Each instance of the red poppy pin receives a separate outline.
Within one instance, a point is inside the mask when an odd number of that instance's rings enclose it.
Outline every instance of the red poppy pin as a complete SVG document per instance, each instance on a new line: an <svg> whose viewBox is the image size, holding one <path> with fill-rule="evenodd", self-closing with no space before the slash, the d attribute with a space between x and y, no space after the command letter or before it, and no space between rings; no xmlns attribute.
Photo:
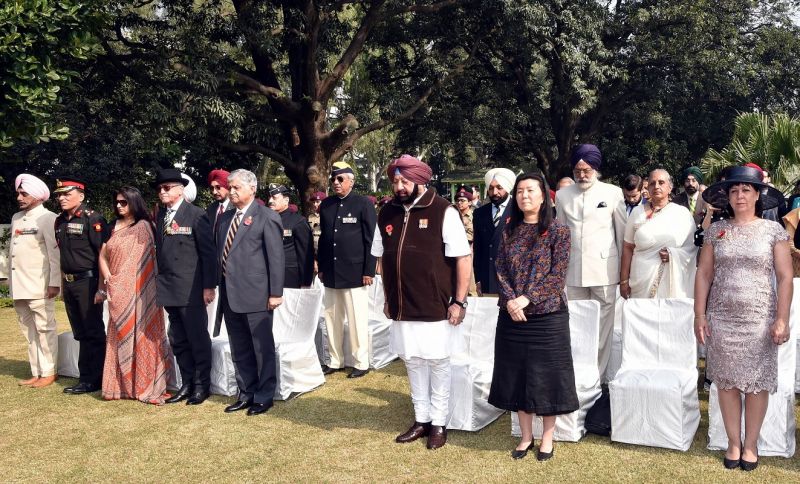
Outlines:
<svg viewBox="0 0 800 484"><path fill-rule="evenodd" d="M505 223L505 224L509 224L510 220L510 216L508 216L507 218L506 216Z"/></svg>
<svg viewBox="0 0 800 484"><path fill-rule="evenodd" d="M543 237L547 236L548 232L547 228L541 235Z"/></svg>
<svg viewBox="0 0 800 484"><path fill-rule="evenodd" d="M726 231L725 230L721 230L717 236L718 239L723 239L725 237L726 233Z"/></svg>
<svg viewBox="0 0 800 484"><path fill-rule="evenodd" d="M388 236L391 236L393 231L393 226L390 224L386 226L385 229Z"/></svg>
<svg viewBox="0 0 800 484"><path fill-rule="evenodd" d="M177 222L173 221L171 225L171 229L174 230L178 230L180 227Z"/></svg>
<svg viewBox="0 0 800 484"><path fill-rule="evenodd" d="M102 224L100 223L96 223L92 225L95 232L101 232L102 230Z"/></svg>
<svg viewBox="0 0 800 484"><path fill-rule="evenodd" d="M243 221L244 225L248 226L252 224L253 217L251 216L249 216Z"/></svg>

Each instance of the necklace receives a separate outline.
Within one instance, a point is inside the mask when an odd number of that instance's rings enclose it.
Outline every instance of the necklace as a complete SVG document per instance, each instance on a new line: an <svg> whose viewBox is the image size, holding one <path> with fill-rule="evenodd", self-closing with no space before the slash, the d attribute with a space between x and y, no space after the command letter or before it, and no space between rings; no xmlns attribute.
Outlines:
<svg viewBox="0 0 800 484"><path fill-rule="evenodd" d="M649 220L656 214L660 212L662 209L666 207L666 205L663 205L665 206L658 208L654 208L654 206L652 210L646 217L646 219Z"/></svg>

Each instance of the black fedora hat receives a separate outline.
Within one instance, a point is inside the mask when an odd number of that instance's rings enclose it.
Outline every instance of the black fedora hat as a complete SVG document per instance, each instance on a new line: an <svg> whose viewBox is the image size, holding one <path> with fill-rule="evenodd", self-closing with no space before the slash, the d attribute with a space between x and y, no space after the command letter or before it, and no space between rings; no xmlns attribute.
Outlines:
<svg viewBox="0 0 800 484"><path fill-rule="evenodd" d="M153 184L155 187L164 183L179 183L184 186L188 185L189 181L181 176L181 172L179 170L172 168L167 168L159 171Z"/></svg>
<svg viewBox="0 0 800 484"><path fill-rule="evenodd" d="M715 183L708 187L702 194L704 201L717 208L724 208L729 204L728 190L731 186L739 184L749 184L754 186L759 192L762 203L763 209L766 210L777 207L784 198L782 192L762 182L762 172L754 168L743 166L735 166L729 168L726 179Z"/></svg>

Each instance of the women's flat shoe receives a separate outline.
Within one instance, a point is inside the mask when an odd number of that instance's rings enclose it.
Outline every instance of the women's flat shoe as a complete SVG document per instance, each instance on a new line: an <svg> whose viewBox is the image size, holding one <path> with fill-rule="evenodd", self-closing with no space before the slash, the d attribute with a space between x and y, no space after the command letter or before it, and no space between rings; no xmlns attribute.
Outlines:
<svg viewBox="0 0 800 484"><path fill-rule="evenodd" d="M554 448L549 452L542 452L541 450L537 450L537 461L545 461L549 460L553 457L554 453Z"/></svg>
<svg viewBox="0 0 800 484"><path fill-rule="evenodd" d="M735 469L739 467L740 465L740 459L732 459L724 458L723 461L724 467L727 469Z"/></svg>
<svg viewBox="0 0 800 484"><path fill-rule="evenodd" d="M529 445L529 446L522 450L516 450L516 449L512 451L511 455L513 459L521 459L525 457L527 455L528 451L532 449L534 445L534 441L532 441Z"/></svg>
<svg viewBox="0 0 800 484"><path fill-rule="evenodd" d="M740 466L742 470L747 471L751 471L755 470L758 466L758 459L754 462L745 461L744 459L740 459Z"/></svg>

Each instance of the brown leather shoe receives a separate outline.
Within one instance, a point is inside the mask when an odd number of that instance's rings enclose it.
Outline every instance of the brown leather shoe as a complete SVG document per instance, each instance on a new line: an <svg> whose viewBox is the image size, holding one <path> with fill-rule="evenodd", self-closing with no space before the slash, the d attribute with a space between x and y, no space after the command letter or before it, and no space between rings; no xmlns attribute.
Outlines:
<svg viewBox="0 0 800 484"><path fill-rule="evenodd" d="M19 386L29 386L35 383L39 380L39 376L34 376L26 380L20 380L18 383Z"/></svg>
<svg viewBox="0 0 800 484"><path fill-rule="evenodd" d="M409 443L414 441L429 434L431 427L430 422L426 423L421 423L415 421L413 425L404 433L397 436L395 440L398 443Z"/></svg>
<svg viewBox="0 0 800 484"><path fill-rule="evenodd" d="M442 426L431 426L430 432L429 432L427 444L427 449L434 450L444 446L447 440L447 432L446 427Z"/></svg>
<svg viewBox="0 0 800 484"><path fill-rule="evenodd" d="M31 388L42 388L50 385L57 380L57 375L50 375L52 376L47 376L39 379L35 383L31 384Z"/></svg>

